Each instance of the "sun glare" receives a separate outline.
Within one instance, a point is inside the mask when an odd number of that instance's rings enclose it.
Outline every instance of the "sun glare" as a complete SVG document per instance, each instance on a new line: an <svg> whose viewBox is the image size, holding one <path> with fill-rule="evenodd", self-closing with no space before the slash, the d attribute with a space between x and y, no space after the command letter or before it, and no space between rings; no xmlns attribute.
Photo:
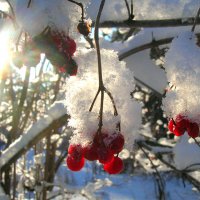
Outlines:
<svg viewBox="0 0 200 200"><path fill-rule="evenodd" d="M8 70L6 69L8 65L10 57L9 48L9 41L8 34L5 32L1 32L0 35L0 74L2 79L2 74L5 72L2 72Z"/></svg>
<svg viewBox="0 0 200 200"><path fill-rule="evenodd" d="M1 10L6 12L9 11L9 6L7 2L0 2L0 8Z"/></svg>

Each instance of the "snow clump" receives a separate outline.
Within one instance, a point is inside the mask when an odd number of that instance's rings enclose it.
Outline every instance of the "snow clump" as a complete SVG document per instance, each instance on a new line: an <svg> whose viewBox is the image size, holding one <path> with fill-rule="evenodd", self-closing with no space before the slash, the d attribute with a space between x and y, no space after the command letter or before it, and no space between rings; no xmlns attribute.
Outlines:
<svg viewBox="0 0 200 200"><path fill-rule="evenodd" d="M129 93L135 89L133 74L126 66L125 62L119 62L117 53L111 50L102 49L101 53L103 72L103 79L105 87L112 93L119 115L114 117L113 107L110 99L106 93L104 96L104 103L103 126L102 130L110 133L111 135L116 129L116 125L120 120L121 124L121 131L127 142L127 148L130 148L134 141L138 136L137 131L141 123L141 104L132 99ZM84 146L93 139L94 135L97 131L98 127L98 121L100 102L100 94L91 113L89 110L90 106L98 90L98 80L97 61L96 50L81 50L76 56L76 61L79 67L78 73L76 77L71 77L67 80L66 105L68 113L71 117L69 121L69 125L74 128L74 135L71 140L71 143L80 143Z"/></svg>

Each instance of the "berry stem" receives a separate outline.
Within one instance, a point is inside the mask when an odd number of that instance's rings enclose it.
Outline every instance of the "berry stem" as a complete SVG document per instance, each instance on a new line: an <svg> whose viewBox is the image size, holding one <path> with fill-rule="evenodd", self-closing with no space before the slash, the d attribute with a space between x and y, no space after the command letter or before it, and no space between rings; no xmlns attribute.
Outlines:
<svg viewBox="0 0 200 200"><path fill-rule="evenodd" d="M114 99L110 91L107 90L107 88L105 88L105 91L110 98L113 105L114 112L114 116L117 116L118 114L118 112L115 104Z"/></svg>
<svg viewBox="0 0 200 200"><path fill-rule="evenodd" d="M99 126L98 133L101 133L101 131L103 124L103 108L104 96L104 92L105 91L101 90L101 100L100 104L99 119Z"/></svg>
<svg viewBox="0 0 200 200"><path fill-rule="evenodd" d="M105 0L102 0L100 5L98 13L96 18L95 29L94 35L96 46L97 55L98 67L98 71L99 85L99 89L101 92L101 100L100 104L99 121L99 127L98 131L100 134L103 124L103 110L104 94L104 90L105 88L103 82L102 70L101 57L99 41L99 27L100 19L105 2Z"/></svg>
<svg viewBox="0 0 200 200"><path fill-rule="evenodd" d="M176 123L174 119L172 118L173 123L176 127Z"/></svg>
<svg viewBox="0 0 200 200"><path fill-rule="evenodd" d="M103 81L102 72L101 57L100 49L99 40L99 26L101 14L105 3L105 0L102 0L100 6L97 16L95 26L95 30L94 34L96 47L97 54L98 66L99 84L99 87L101 91L104 89Z"/></svg>
<svg viewBox="0 0 200 200"><path fill-rule="evenodd" d="M200 143L194 138L193 139L198 146L200 147Z"/></svg>
<svg viewBox="0 0 200 200"><path fill-rule="evenodd" d="M131 18L131 13L127 0L124 0L126 5L129 17L130 20Z"/></svg>
<svg viewBox="0 0 200 200"><path fill-rule="evenodd" d="M32 0L29 0L27 7L27 8L31 8L30 7Z"/></svg>
<svg viewBox="0 0 200 200"><path fill-rule="evenodd" d="M101 133L101 131L103 124L103 114L104 96L104 92L108 95L112 103L114 111L114 116L117 116L118 114L117 109L115 104L114 99L110 91L107 91L109 90L105 88L103 81L102 68L101 57L99 41L99 29L100 19L105 2L105 0L102 0L100 5L98 13L96 19L94 35L96 46L97 57L98 67L98 73L99 87L94 99L90 107L89 111L91 112L95 103L96 100L100 92L101 92L101 97L99 115L99 127L97 133ZM117 126L120 131L120 123L118 123Z"/></svg>
<svg viewBox="0 0 200 200"><path fill-rule="evenodd" d="M93 108L95 102L100 92L100 88L99 88L92 103L90 107L89 112L91 112Z"/></svg>
<svg viewBox="0 0 200 200"><path fill-rule="evenodd" d="M130 16L132 20L134 18L133 9L133 0L131 0L131 15Z"/></svg>
<svg viewBox="0 0 200 200"><path fill-rule="evenodd" d="M11 10L11 12L13 16L14 20L15 18L15 13L12 5L9 0L5 0L9 6Z"/></svg>

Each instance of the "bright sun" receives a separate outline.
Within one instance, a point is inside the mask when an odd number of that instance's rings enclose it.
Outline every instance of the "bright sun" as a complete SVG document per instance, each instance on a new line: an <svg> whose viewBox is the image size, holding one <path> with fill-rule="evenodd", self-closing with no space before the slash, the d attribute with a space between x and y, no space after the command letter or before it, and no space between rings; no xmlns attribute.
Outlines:
<svg viewBox="0 0 200 200"><path fill-rule="evenodd" d="M9 42L8 34L5 32L1 32L0 35L0 77L2 80L2 77L6 72L8 70L8 66L10 57Z"/></svg>

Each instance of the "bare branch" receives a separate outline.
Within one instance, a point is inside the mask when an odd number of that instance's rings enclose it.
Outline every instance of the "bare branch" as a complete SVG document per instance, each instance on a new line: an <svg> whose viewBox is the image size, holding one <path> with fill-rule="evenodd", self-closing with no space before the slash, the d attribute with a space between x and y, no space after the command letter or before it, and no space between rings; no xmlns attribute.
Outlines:
<svg viewBox="0 0 200 200"><path fill-rule="evenodd" d="M127 8L129 19L131 19L131 13L127 0L124 0Z"/></svg>
<svg viewBox="0 0 200 200"><path fill-rule="evenodd" d="M193 17L189 18L183 19L182 18L172 19L152 20L134 20L116 21L105 21L101 23L100 22L100 27L103 28L110 28L115 27L122 28L126 28L147 27L153 28L158 27L168 27L185 26L190 26L194 24L195 18ZM199 17L196 21L196 24L200 24L200 20ZM92 25L94 26L94 21Z"/></svg>
<svg viewBox="0 0 200 200"><path fill-rule="evenodd" d="M34 145L38 143L41 139L48 135L50 131L56 128L58 128L66 124L67 120L70 117L66 114L62 115L57 119L53 120L52 119L51 117L47 117L41 118L41 121L47 125L38 132L35 132L33 135L34 127L33 127L25 134L15 141L14 140L13 146L11 143L11 146L3 152L2 153L0 159L0 169L4 169L5 168L16 161L20 156ZM52 120L52 121L49 125L49 120ZM40 124L39 120L37 123Z"/></svg>
<svg viewBox="0 0 200 200"><path fill-rule="evenodd" d="M161 45L167 44L171 42L173 39L173 37L169 37L171 38L166 38L158 40L155 40L153 41L142 45L129 50L119 55L119 60L122 60L129 56L144 50L154 47Z"/></svg>
<svg viewBox="0 0 200 200"><path fill-rule="evenodd" d="M199 8L196 15L193 26L192 27L191 31L194 32L197 22L197 21L199 18L200 12L200 8Z"/></svg>

